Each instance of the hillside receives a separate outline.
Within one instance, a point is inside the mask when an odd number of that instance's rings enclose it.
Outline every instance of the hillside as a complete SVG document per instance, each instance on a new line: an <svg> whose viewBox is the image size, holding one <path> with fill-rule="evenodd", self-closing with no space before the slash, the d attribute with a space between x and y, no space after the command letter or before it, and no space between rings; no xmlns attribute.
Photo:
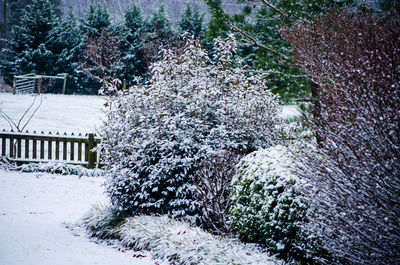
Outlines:
<svg viewBox="0 0 400 265"><path fill-rule="evenodd" d="M184 9L187 2L188 2L193 6L197 5L204 13L208 12L207 6L203 0L132 0L94 0L95 3L98 2L104 5L107 5L109 10L113 17L113 18L117 20L121 18L128 4L133 2L138 4L141 8L144 16L146 17L159 7L163 2L166 7L167 12L171 20L171 21L175 22L179 20L181 14ZM90 0L62 0L61 9L64 14L67 14L70 6L72 7L74 11L76 16L83 17L90 3ZM230 13L234 13L240 11L240 5L236 3L236 0L223 0L223 5L224 9Z"/></svg>

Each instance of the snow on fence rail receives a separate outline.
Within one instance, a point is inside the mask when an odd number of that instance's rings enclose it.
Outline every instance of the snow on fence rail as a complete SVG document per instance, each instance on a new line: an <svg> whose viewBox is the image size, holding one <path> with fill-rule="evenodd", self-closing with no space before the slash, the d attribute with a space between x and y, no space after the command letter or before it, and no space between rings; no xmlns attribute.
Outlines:
<svg viewBox="0 0 400 265"><path fill-rule="evenodd" d="M7 132L3 130L0 135L1 156L7 157L18 164L45 162L61 162L69 164L82 165L90 168L94 168L97 161L97 152L92 150L100 141L100 139L95 137L95 135L91 133L84 136L80 134L75 137L73 133L70 137L65 132L63 136L56 133L54 136L50 131L47 135L43 133L39 134L35 133Z"/></svg>

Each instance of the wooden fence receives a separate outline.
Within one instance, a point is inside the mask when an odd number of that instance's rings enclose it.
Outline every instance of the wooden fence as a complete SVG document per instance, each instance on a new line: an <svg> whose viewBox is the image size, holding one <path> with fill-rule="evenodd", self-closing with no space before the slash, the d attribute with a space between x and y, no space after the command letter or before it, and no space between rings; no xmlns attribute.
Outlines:
<svg viewBox="0 0 400 265"><path fill-rule="evenodd" d="M53 136L51 133L45 134L30 133L10 132L2 131L0 134L1 155L7 157L18 164L41 162L61 162L69 164L81 165L90 168L94 168L98 160L96 151L92 150L101 141L93 134L88 134L84 136L80 134L75 137L73 133L70 137L65 132L63 136L57 133Z"/></svg>

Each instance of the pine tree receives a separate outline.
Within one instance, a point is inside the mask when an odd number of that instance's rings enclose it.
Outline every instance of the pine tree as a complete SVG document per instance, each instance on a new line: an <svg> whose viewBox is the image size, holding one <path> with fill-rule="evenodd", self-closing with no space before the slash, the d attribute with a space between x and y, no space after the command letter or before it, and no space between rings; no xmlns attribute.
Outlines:
<svg viewBox="0 0 400 265"><path fill-rule="evenodd" d="M113 58L119 60L119 56L115 57L113 53L119 53L114 35L112 31L110 15L106 7L98 3L96 6L92 0L86 14L86 18L81 22L81 29L84 36L79 48L81 57L81 63L77 68L75 72L80 84L85 84L92 87L92 92L96 92L104 81L109 79L112 72L113 76L120 69L105 69L102 67L113 67L121 64L117 63L113 64L108 59ZM95 58L97 51L100 59L100 61ZM108 39L111 43L106 43Z"/></svg>
<svg viewBox="0 0 400 265"><path fill-rule="evenodd" d="M296 21L303 20L309 20L314 17L321 15L327 10L334 7L340 7L350 5L353 0L342 0L336 1L324 0L320 1L308 0L280 0L266 1L262 3L252 0L241 0L241 2L246 4L241 13L230 16L225 13L221 6L221 0L205 0L212 11L212 16L207 34L207 38L214 38L215 36L224 35L231 30L237 32L242 38L242 43L239 53L253 69L267 71L269 78L268 87L274 92L280 94L283 101L290 102L299 98L309 97L310 91L310 86L304 74L295 67L291 58L292 52L289 45L282 39L279 32L281 28L287 26Z"/></svg>
<svg viewBox="0 0 400 265"><path fill-rule="evenodd" d="M146 33L146 35L154 39L156 38L163 41L167 41L171 39L173 37L174 33L172 27L172 25L169 19L165 9L165 5L161 5L155 12L150 15L146 21L144 26L144 30Z"/></svg>
<svg viewBox="0 0 400 265"><path fill-rule="evenodd" d="M125 18L124 22L121 26L117 31L118 39L121 51L121 60L123 64L123 69L121 74L120 72L120 79L124 79L130 84L134 78L138 76L144 77L147 71L147 67L146 60L144 52L144 44L141 38L141 35L144 23L140 8L137 4L133 4L128 6L127 10L125 11L124 18Z"/></svg>
<svg viewBox="0 0 400 265"><path fill-rule="evenodd" d="M88 12L87 11L86 18L82 24L82 29L86 34L87 36L91 35L95 35L99 36L103 30L107 29L110 27L111 23L110 15L106 7L101 5L100 3L96 5L94 4L93 0L91 0L91 1Z"/></svg>
<svg viewBox="0 0 400 265"><path fill-rule="evenodd" d="M55 71L54 66L56 60L56 56L49 50L46 44L50 37L50 33L56 26L58 22L58 19L55 14L52 5L46 0L34 0L31 5L28 5L22 14L21 19L19 24L13 27L9 40L5 43L7 48L2 52L7 52L8 56L6 59L1 62L2 71L10 75L34 72L38 74L54 74Z"/></svg>
<svg viewBox="0 0 400 265"><path fill-rule="evenodd" d="M176 38L176 34L172 27L171 23L166 12L164 5L161 5L156 11L147 18L144 24L143 29L143 40L145 44L145 49L146 65L148 66L158 58L160 50L164 48L170 48L175 46Z"/></svg>
<svg viewBox="0 0 400 265"><path fill-rule="evenodd" d="M74 70L78 61L79 61L81 52L80 46L83 36L73 12L72 8L70 8L69 14L65 21L58 23L54 29L50 33L49 39L46 43L49 48L54 54L58 55L58 57L55 66L56 72L63 73L67 73L74 76Z"/></svg>
<svg viewBox="0 0 400 265"><path fill-rule="evenodd" d="M192 35L196 37L201 39L204 38L204 26L203 22L204 18L204 14L201 14L199 9L197 5L193 10L191 7L189 3L187 3L186 7L182 15L178 24L179 24L179 28L181 32L188 32Z"/></svg>
<svg viewBox="0 0 400 265"><path fill-rule="evenodd" d="M222 6L222 1L220 0L205 0L206 4L208 5L209 9L211 12L211 18L208 24L206 35L208 41L212 41L214 39L218 37L226 37L229 33L230 29L228 23L227 23L229 16L223 11Z"/></svg>
<svg viewBox="0 0 400 265"><path fill-rule="evenodd" d="M19 22L23 11L27 6L33 3L33 0L8 0L4 2L6 2L7 12L7 31L8 35L10 33L13 26L18 25ZM61 0L49 0L49 1L53 6L53 7L55 14L59 17L61 16L61 12L60 8ZM4 23L2 18L0 22L1 28L2 29L3 29ZM3 12L3 5L1 5L1 9ZM0 14L3 15L3 13Z"/></svg>

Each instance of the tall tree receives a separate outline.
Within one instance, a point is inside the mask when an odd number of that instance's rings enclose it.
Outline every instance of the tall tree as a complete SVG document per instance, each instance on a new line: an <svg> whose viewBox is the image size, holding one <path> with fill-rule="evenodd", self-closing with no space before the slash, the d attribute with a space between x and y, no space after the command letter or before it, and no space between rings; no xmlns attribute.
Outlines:
<svg viewBox="0 0 400 265"><path fill-rule="evenodd" d="M53 52L53 54L57 55L57 59L54 66L56 72L61 73L68 73L71 79L75 73L76 67L82 53L81 44L83 37L83 35L71 7L69 13L64 21L57 23L57 24L50 33L49 39L46 43L47 47Z"/></svg>
<svg viewBox="0 0 400 265"><path fill-rule="evenodd" d="M35 72L39 74L54 74L54 55L45 44L49 40L50 34L58 22L58 18L55 14L53 7L47 0L35 0L23 10L21 19L19 24L13 27L9 40L5 42L7 46L3 51L8 53L9 56L1 61L1 69L9 75Z"/></svg>
<svg viewBox="0 0 400 265"><path fill-rule="evenodd" d="M4 0L3 5L3 38L6 39L7 39L7 0Z"/></svg>
<svg viewBox="0 0 400 265"><path fill-rule="evenodd" d="M145 45L146 63L148 66L157 59L159 55L159 51L163 48L169 48L173 46L176 39L176 34L172 27L171 23L166 12L164 5L161 5L156 11L147 18L144 24L143 29L143 34L142 34Z"/></svg>
<svg viewBox="0 0 400 265"><path fill-rule="evenodd" d="M305 76L295 67L291 57L292 52L289 45L281 37L279 32L281 28L289 25L295 21L302 20L308 20L318 15L335 6L344 6L350 4L353 0L342 0L336 1L324 0L320 1L306 0L265 0L261 1L251 0L240 0L244 5L243 12L229 17L222 8L220 0L205 0L213 14L207 35L210 38L232 31L241 37L242 44L240 54L247 62L257 70L262 70L266 72L269 78L268 87L274 92L280 94L283 101L290 101L308 96L310 87Z"/></svg>
<svg viewBox="0 0 400 265"><path fill-rule="evenodd" d="M32 4L35 0L5 0L4 2L4 6L8 12L6 17L7 21L7 25L8 33L12 28L13 26L18 24L20 20L23 13L23 11L27 6ZM60 4L61 4L61 0L49 0L53 7L53 9L56 15L59 16L61 15Z"/></svg>
<svg viewBox="0 0 400 265"><path fill-rule="evenodd" d="M120 77L122 79L126 79L130 84L134 78L140 76L144 77L147 71L147 66L144 51L145 48L141 36L144 24L142 14L139 6L135 4L130 4L126 10L124 16L124 23L121 28L118 38L119 44L121 51L121 60L123 64L123 70Z"/></svg>
<svg viewBox="0 0 400 265"><path fill-rule="evenodd" d="M186 7L178 23L179 24L179 28L181 32L189 32L189 33L197 38L204 38L205 29L203 24L204 18L204 13L202 14L199 9L197 5L192 9L190 4L188 2L186 6Z"/></svg>
<svg viewBox="0 0 400 265"><path fill-rule="evenodd" d="M103 30L107 29L110 27L111 23L110 15L106 7L101 5L99 2L96 6L93 1L94 0L91 0L91 2L85 19L82 23L82 28L86 35L95 35L99 36Z"/></svg>

